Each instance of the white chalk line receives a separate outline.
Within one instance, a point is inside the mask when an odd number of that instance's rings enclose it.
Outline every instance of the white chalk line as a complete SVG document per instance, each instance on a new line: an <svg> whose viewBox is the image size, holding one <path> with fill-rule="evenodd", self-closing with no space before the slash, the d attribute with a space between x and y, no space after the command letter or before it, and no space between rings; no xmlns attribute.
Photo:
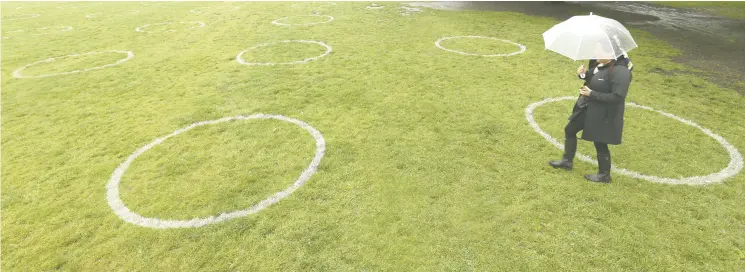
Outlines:
<svg viewBox="0 0 745 272"><path fill-rule="evenodd" d="M199 227L254 214L266 208L288 196L305 184L316 171L325 153L325 140L320 132L305 122L280 115L260 114L255 114L248 116L236 116L213 120L196 122L186 127L179 129L168 135L159 138L137 150L115 169L107 185L107 202L116 215L125 221L139 226L159 229L174 228L184 228ZM249 120L252 119L273 119L288 122L299 126L309 132L316 142L316 149L314 157L310 164L293 184L282 191L276 193L247 209L229 212L204 218L195 218L187 220L175 220L152 218L145 217L131 211L123 202L120 197L119 188L122 177L127 169L134 160L143 153L166 140L196 127L221 123L236 120Z"/></svg>
<svg viewBox="0 0 745 272"><path fill-rule="evenodd" d="M32 13L34 14L22 14L17 16L24 16L29 15L28 17L14 18L3 18L2 21L9 21L22 20L26 19L35 18L40 16L40 14ZM12 17L14 16L9 16Z"/></svg>
<svg viewBox="0 0 745 272"><path fill-rule="evenodd" d="M200 14L209 12L226 11L238 10L241 7L235 6L211 6L209 7L203 7L190 10L188 11L193 13ZM204 11L197 11L199 10L206 10Z"/></svg>
<svg viewBox="0 0 745 272"><path fill-rule="evenodd" d="M37 36L48 35L50 34L63 32L68 31L73 29L73 27L71 26L58 26L56 27L49 27L37 28L34 30L43 30L57 28L62 28L62 29L58 31L54 31L37 33L33 33L30 35ZM20 30L9 31L5 33L11 33L26 32L22 29ZM3 35L3 39L9 39L13 37L14 36L11 36Z"/></svg>
<svg viewBox="0 0 745 272"><path fill-rule="evenodd" d="M452 36L450 37L444 37L439 39L435 42L435 46L443 50L464 55L474 56L491 57L504 57L517 55L526 52L526 46L518 43L503 39L493 37L477 36ZM487 55L470 53L449 49L442 46L440 42L451 39L455 39L457 38L475 38L496 40L512 44L519 47L518 51L506 54L493 54Z"/></svg>
<svg viewBox="0 0 745 272"><path fill-rule="evenodd" d="M72 54L63 56L55 57L50 58L32 63L21 67L17 69L12 73L15 78L38 78L77 73L86 72L94 70L102 69L108 67L118 65L131 59L135 56L132 51L115 50L107 50L109 51L97 52L92 52L80 54ZM49 74L44 74L32 76L25 76L21 74L22 71L32 66L44 63L48 63L64 58L68 57L72 57L84 55L90 55L99 54L101 53L119 53L128 55L125 58L118 60L114 63L96 67L88 68L66 72Z"/></svg>
<svg viewBox="0 0 745 272"><path fill-rule="evenodd" d="M1 39L4 40L8 39L12 39L13 37L14 36L10 36L6 35L9 33L13 33L24 32L24 30L22 29L18 29L20 30L15 30L6 32L3 34Z"/></svg>
<svg viewBox="0 0 745 272"><path fill-rule="evenodd" d="M729 154L730 160L727 167L718 172L704 176L694 176L675 179L642 174L637 172L622 168L612 166L612 170L616 173L629 176L636 178L658 183L671 184L702 185L722 182L726 179L739 173L743 167L743 158L736 148L729 143L722 137L705 128L691 121L663 111L629 102L628 101L627 106L646 110L656 112L662 115L676 120L699 129L722 145ZM564 149L564 145L547 133L543 131L533 117L533 111L538 107L545 104L560 101L577 99L576 97L568 96L566 97L550 98L530 104L525 110L525 116L532 128L556 147L562 150ZM578 153L577 157L581 160L597 166L597 161L588 156Z"/></svg>
<svg viewBox="0 0 745 272"><path fill-rule="evenodd" d="M317 5L318 3L322 3L325 5L319 5L322 6L333 6L337 4L334 2L315 2L311 1L309 2L305 2L313 5ZM290 7L295 8L297 7L297 3L295 3L290 6Z"/></svg>
<svg viewBox="0 0 745 272"><path fill-rule="evenodd" d="M143 6L154 7L161 6L162 4L162 2L141 2L139 3Z"/></svg>
<svg viewBox="0 0 745 272"><path fill-rule="evenodd" d="M173 23L171 22L165 22L161 23L154 23L148 24L138 27L135 29L137 32L150 33L154 33L171 32L176 30L170 29L162 32L146 31L144 29L150 26L159 25L169 25ZM190 30L203 27L206 25L204 22L198 21L182 21L176 23L183 24L192 24L196 23L197 25L186 29Z"/></svg>
<svg viewBox="0 0 745 272"><path fill-rule="evenodd" d="M237 55L236 60L238 63L246 65L287 65L300 64L319 59L327 55L332 51L332 47L324 43L319 41L297 40L285 40L283 41L275 42L260 44L252 47L246 50L242 51ZM247 62L242 59L242 55L247 52L254 49L271 45L278 44L280 43L306 43L317 44L322 46L326 48L325 52L318 56L304 59L300 61L279 63L269 62L265 63Z"/></svg>
<svg viewBox="0 0 745 272"><path fill-rule="evenodd" d="M62 28L62 29L58 31L54 31L37 33L32 33L32 35L37 36L53 34L54 33L65 32L73 29L73 27L71 26L59 26L55 27L50 27L38 28L35 30L44 30L56 28Z"/></svg>
<svg viewBox="0 0 745 272"><path fill-rule="evenodd" d="M112 15L109 13L102 12L98 13L94 13L85 15L86 18L94 18L98 17L103 14L106 15L110 15L107 17L117 16L121 16L125 15L136 14L140 12L140 10L130 10Z"/></svg>
<svg viewBox="0 0 745 272"><path fill-rule="evenodd" d="M283 26L304 26L321 24L328 23L334 20L334 17L327 15L298 15L296 16L283 17L270 22L273 24ZM329 19L326 21L310 23L298 24L292 24L280 23L281 20L284 20L289 18L293 18L294 17L325 17Z"/></svg>
<svg viewBox="0 0 745 272"><path fill-rule="evenodd" d="M73 9L86 8L91 7L91 5L101 5L102 3L98 2L100 3L90 3L92 4L90 5L81 5L63 6L57 6L58 9Z"/></svg>

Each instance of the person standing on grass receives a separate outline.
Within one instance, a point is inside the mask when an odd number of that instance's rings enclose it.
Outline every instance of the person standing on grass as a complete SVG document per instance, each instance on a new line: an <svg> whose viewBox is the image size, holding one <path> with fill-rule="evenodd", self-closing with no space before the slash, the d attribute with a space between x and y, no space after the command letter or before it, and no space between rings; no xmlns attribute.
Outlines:
<svg viewBox="0 0 745 272"><path fill-rule="evenodd" d="M569 170L573 169L573 161L577 147L577 132L583 130L582 139L594 142L597 154L599 168L597 174L586 174L585 178L593 182L610 183L611 158L608 144L617 145L621 143L625 105L625 100L632 77L631 71L633 66L627 57L623 55L615 59L604 59L592 60L588 63L589 69L585 69L584 65L579 67L577 73L581 79L585 79L585 83L580 89L580 97L575 104L568 123L565 128L565 144L563 158L558 161L549 161L551 167ZM608 52L599 46L595 49Z"/></svg>

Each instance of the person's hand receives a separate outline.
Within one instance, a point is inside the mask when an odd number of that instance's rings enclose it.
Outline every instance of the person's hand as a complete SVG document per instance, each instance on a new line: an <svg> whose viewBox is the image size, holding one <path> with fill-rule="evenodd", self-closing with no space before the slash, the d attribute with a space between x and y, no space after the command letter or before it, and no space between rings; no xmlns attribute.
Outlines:
<svg viewBox="0 0 745 272"><path fill-rule="evenodd" d="M586 86L582 86L584 87L580 88L580 94L583 96L589 97L591 92L593 91Z"/></svg>
<svg viewBox="0 0 745 272"><path fill-rule="evenodd" d="M577 73L579 75L581 75L585 73L586 69L583 63L579 68L578 66Z"/></svg>

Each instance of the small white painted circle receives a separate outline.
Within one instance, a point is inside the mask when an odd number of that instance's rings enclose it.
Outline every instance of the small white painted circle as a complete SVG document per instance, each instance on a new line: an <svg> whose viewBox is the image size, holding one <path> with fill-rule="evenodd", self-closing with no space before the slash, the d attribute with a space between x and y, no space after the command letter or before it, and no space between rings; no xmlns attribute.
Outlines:
<svg viewBox="0 0 745 272"><path fill-rule="evenodd" d="M141 2L140 4L143 6L161 6L162 3L160 2Z"/></svg>
<svg viewBox="0 0 745 272"><path fill-rule="evenodd" d="M136 14L140 12L140 10L128 10L130 11L125 11L124 13L112 15L104 12L98 13L87 14L85 17L88 18L95 18L99 17L103 15L116 16L121 16L127 14Z"/></svg>
<svg viewBox="0 0 745 272"><path fill-rule="evenodd" d="M171 32L176 31L175 29L171 29L164 31L147 31L145 30L147 27L159 25L167 25L174 24L171 22L164 22L162 23L156 23L146 24L135 29L137 32L150 33L154 33ZM206 25L204 22L198 21L183 21L181 22L176 22L179 24L190 24L195 26L193 26L185 29L190 30L203 27Z"/></svg>
<svg viewBox="0 0 745 272"><path fill-rule="evenodd" d="M309 4L317 6L333 6L337 4L334 2L314 2L310 1L312 2L306 2L306 4ZM298 7L297 4L293 4L289 7L295 8ZM319 5L322 4L324 5Z"/></svg>
<svg viewBox="0 0 745 272"><path fill-rule="evenodd" d="M101 5L102 3L100 2L98 3L92 3L89 5L80 5L62 6L57 6L58 9L73 9L88 8L92 6L90 5Z"/></svg>
<svg viewBox="0 0 745 272"><path fill-rule="evenodd" d="M32 32L31 35L35 36L39 36L52 34L57 33L68 31L73 29L73 27L71 26L60 26L56 27L49 27L37 28L34 30L42 30L42 32ZM6 32L8 33L12 33L25 32L25 31L21 29L22 30L17 30ZM3 35L3 39L9 39L13 38L13 36ZM60 30L52 31L46 31L50 29L58 29Z"/></svg>
<svg viewBox="0 0 745 272"><path fill-rule="evenodd" d="M55 27L49 27L37 28L33 30L42 30L39 32L31 32L31 35L35 36L39 36L52 34L54 33L65 32L73 29L73 27L71 26L59 26ZM7 32L8 33L12 33L25 32L25 30L21 29L20 30L16 30ZM12 38L12 36L9 36L5 35L2 37L7 38ZM53 31L48 31L48 30L52 30Z"/></svg>
<svg viewBox="0 0 745 272"><path fill-rule="evenodd" d="M62 32L65 32L73 29L73 27L71 26L60 26L56 27L50 27L38 28L35 30L42 30L46 32L31 33L33 34L31 35L38 36L45 35ZM54 30L52 31L46 31L48 30Z"/></svg>
<svg viewBox="0 0 745 272"><path fill-rule="evenodd" d="M242 51L237 55L236 59L240 64L249 65L285 65L300 64L319 59L327 55L332 51L332 47L324 43L319 41L297 40L285 40L283 41L275 42L260 44L252 47L246 50ZM242 57L243 54L251 50L262 47L278 44L281 43L301 43L316 44L326 48L325 52L318 56L303 59L303 60L292 62L284 62L280 63L268 62L264 63L254 62L246 62Z"/></svg>
<svg viewBox="0 0 745 272"><path fill-rule="evenodd" d="M184 228L199 227L246 216L257 213L288 196L305 184L316 171L325 152L325 140L320 132L305 122L280 115L258 114L247 116L237 116L198 122L177 130L168 135L158 138L137 150L115 169L107 185L107 202L116 215L125 221L143 227L163 229L170 228ZM120 197L119 188L122 177L127 169L134 160L143 153L166 140L196 127L215 124L237 120L250 120L252 119L273 119L292 123L308 131L316 142L315 154L310 164L301 174L294 183L282 191L276 193L247 209L223 213L205 218L195 218L187 220L173 220L143 217L127 208Z"/></svg>
<svg viewBox="0 0 745 272"><path fill-rule="evenodd" d="M32 63L21 67L17 69L12 73L15 78L38 78L78 73L101 69L118 65L131 59L135 56L132 51L115 50L107 50L109 51L96 52L92 52L81 54L72 54L63 56L55 57L50 58ZM30 76L26 76L21 74L22 71L28 68L39 64L46 63L50 63L62 58L73 57L84 55L91 55L100 54L103 53L118 53L127 55L125 58L118 60L114 63L104 65L95 67L58 73L36 75Z"/></svg>
<svg viewBox="0 0 745 272"><path fill-rule="evenodd" d="M38 30L44 30L45 32L32 33L31 35L37 36L46 35L52 34L55 33L63 32L72 30L72 26L56 26L54 27L42 27L35 29ZM58 29L60 30L52 31L45 31L49 29L53 30Z"/></svg>
<svg viewBox="0 0 745 272"><path fill-rule="evenodd" d="M672 184L701 185L721 182L739 173L743 167L743 158L736 148L729 143L722 137L705 128L691 121L663 111L629 102L628 101L627 106L655 112L701 130L703 133L716 140L728 153L730 160L727 167L718 172L704 176L694 176L675 179L670 178L647 175L626 169L612 166L612 170L616 173L657 183ZM577 98L570 95L566 97L550 98L530 104L525 110L526 118L532 128L544 138L563 151L564 145L547 133L541 129L533 117L534 110L538 107L549 103L567 100L574 100ZM577 153L576 155L580 160L597 165L597 161L588 156Z"/></svg>
<svg viewBox="0 0 745 272"><path fill-rule="evenodd" d="M277 19L271 22L273 24L283 26L305 26L321 24L328 23L334 20L334 17L327 15L297 15L299 16L294 16L284 17ZM283 23L279 22L290 18L294 18L296 17L316 17L327 18L327 20L325 21L314 22L310 23L298 24L291 24Z"/></svg>
<svg viewBox="0 0 745 272"><path fill-rule="evenodd" d="M39 17L41 15L39 14L19 14L21 15L13 16L9 16L9 18L4 18L1 20L6 21L10 21L21 20Z"/></svg>
<svg viewBox="0 0 745 272"><path fill-rule="evenodd" d="M503 39L493 37L477 36L452 36L450 37L444 37L439 39L435 42L435 46L443 50L464 55L474 56L491 57L504 57L517 55L526 52L526 46L518 43ZM520 49L514 52L505 54L487 54L489 55L469 53L455 50L446 48L441 45L441 42L452 39L459 39L461 38L486 39L495 40L505 42L516 46Z"/></svg>
<svg viewBox="0 0 745 272"><path fill-rule="evenodd" d="M237 10L241 7L235 6L212 6L210 7L205 7L189 10L189 12L193 13L200 14L208 12L227 11Z"/></svg>

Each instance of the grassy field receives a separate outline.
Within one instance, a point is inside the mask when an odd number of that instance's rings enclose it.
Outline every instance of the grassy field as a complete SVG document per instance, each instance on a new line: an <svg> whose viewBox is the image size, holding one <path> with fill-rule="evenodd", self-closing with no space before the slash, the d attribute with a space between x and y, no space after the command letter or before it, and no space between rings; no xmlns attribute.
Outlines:
<svg viewBox="0 0 745 272"><path fill-rule="evenodd" d="M340 270L371 271L743 271L745 261L745 173L707 186L667 185L615 174L611 185L591 184L581 174L597 171L593 165L576 161L574 172L551 170L546 161L560 157L562 152L536 133L524 118L527 105L551 97L576 96L580 82L573 74L579 64L544 49L541 33L559 21L513 13L422 10L403 17L398 3L386 2L381 10L366 9L368 2L310 3L185 2L181 3L106 3L2 2L2 271L319 271ZM194 122L255 113L277 114L301 120L322 132L327 150L315 175L291 196L256 214L198 228L152 229L124 222L108 207L106 186L115 169L139 148ZM247 120L199 127L165 141L135 159L121 180L121 199L132 211L147 217L185 220L244 209L293 183L314 156L315 141L299 126L274 120ZM655 73L660 70L692 70L669 60L679 52L645 32L630 29L640 47L631 52L636 68L627 100L686 118L721 136L743 153L745 144L745 97L694 75ZM674 178L715 173L728 165L727 152L713 139L694 128L653 112L627 107L624 144L612 147L614 165L650 175ZM135 57L116 66L81 73L35 78L13 78L13 72L22 66L53 57L109 50L131 50ZM329 55L297 65L254 66L238 64L237 53L261 44L288 40L317 40L334 48ZM527 46L526 53L508 57L467 56L441 50L433 44L441 37L479 35L509 40ZM247 62L293 62L320 55L326 49L316 44L283 43L249 50L242 57ZM118 52L68 57L26 68L21 74L31 76L83 69L113 63L127 56ZM543 129L559 140L572 104L566 100L539 107L534 116ZM449 49L485 54L511 53L518 47L496 41L452 39L442 43ZM334 16L333 22L308 26L280 26L270 23L281 17L317 14ZM304 16L281 21L296 24L322 21L326 18ZM47 34L45 27L73 26L72 30ZM591 144L582 141L579 152L595 156ZM134 30L149 23L145 33Z"/></svg>

